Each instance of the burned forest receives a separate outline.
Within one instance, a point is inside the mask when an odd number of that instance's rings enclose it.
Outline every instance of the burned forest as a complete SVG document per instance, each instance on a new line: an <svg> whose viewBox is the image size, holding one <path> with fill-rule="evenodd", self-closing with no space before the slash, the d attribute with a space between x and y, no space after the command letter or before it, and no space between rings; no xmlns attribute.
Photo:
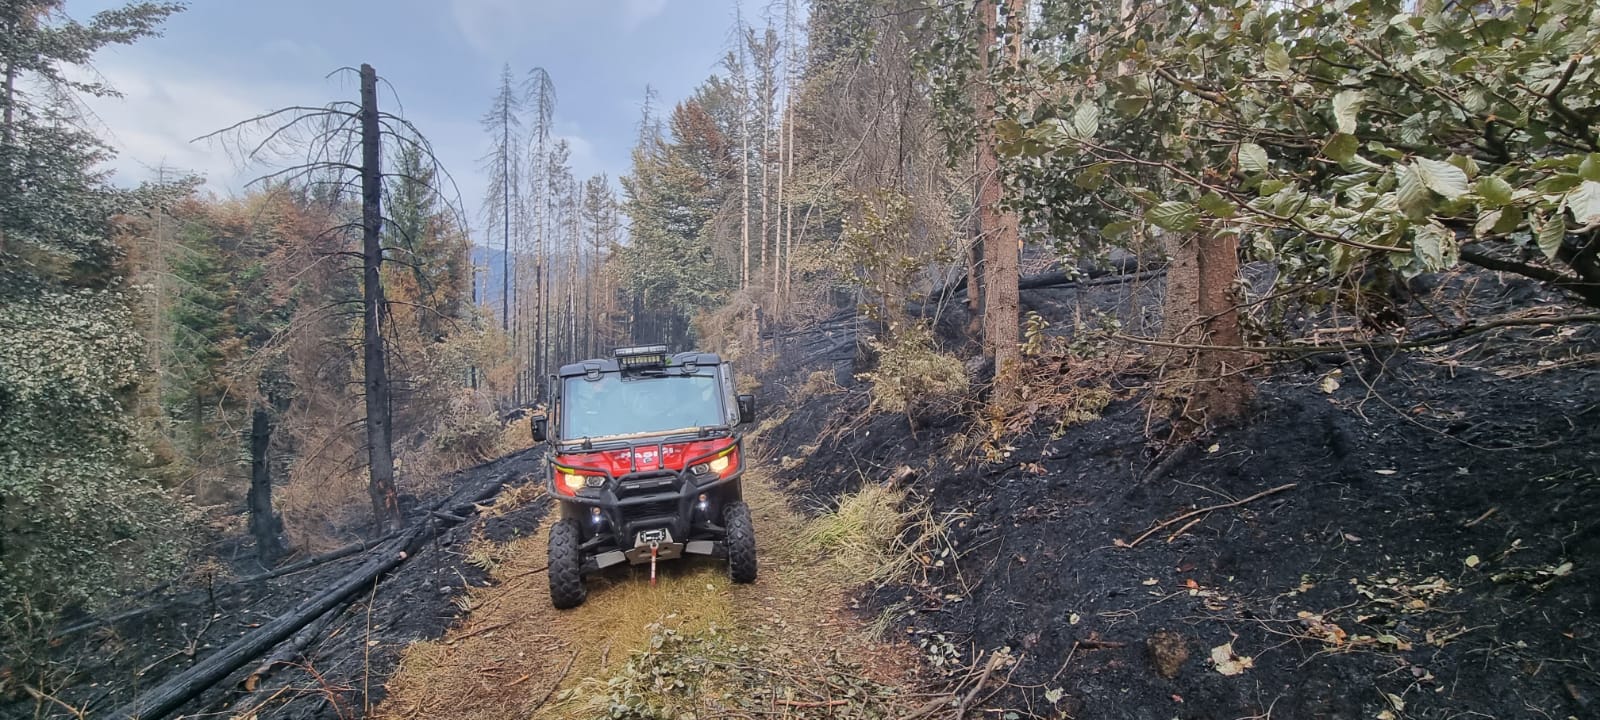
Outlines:
<svg viewBox="0 0 1600 720"><path fill-rule="evenodd" d="M927 720L1588 718L1600 716L1600 6L1574 0L1405 1L725 0L687 3L193 3L150 0L0 0L0 718L29 719Z"/></svg>

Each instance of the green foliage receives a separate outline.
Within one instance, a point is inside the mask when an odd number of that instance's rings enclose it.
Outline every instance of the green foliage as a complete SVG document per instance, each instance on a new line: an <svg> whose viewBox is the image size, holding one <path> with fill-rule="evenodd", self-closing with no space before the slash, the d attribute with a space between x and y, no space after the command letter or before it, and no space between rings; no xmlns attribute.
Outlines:
<svg viewBox="0 0 1600 720"><path fill-rule="evenodd" d="M1500 257L1600 304L1600 266L1594 259L1600 223L1600 151L1594 108L1600 107L1600 72L1593 49L1600 43L1600 6L1583 1L1450 3L1367 0L1273 5L1227 0L1141 4L1125 16L1117 3L1073 3L1047 0L1030 44L1037 60L1024 77L1006 78L1012 113L999 129L1008 172L1026 198L1019 208L1064 237L1095 236L1121 245L1135 241L1147 225L1177 232L1205 228L1238 236L1243 247L1282 266L1284 280L1334 281L1372 262L1406 275L1452 267L1463 253Z"/></svg>
<svg viewBox="0 0 1600 720"><path fill-rule="evenodd" d="M840 251L835 257L838 272L860 291L866 299L863 308L869 317L884 322L898 322L904 317L906 305L912 295L912 289L932 260L943 264L955 259L947 246L938 248L931 259L913 236L913 210L910 197L893 190L880 188L862 194L850 203L852 211L846 216L838 245Z"/></svg>
<svg viewBox="0 0 1600 720"><path fill-rule="evenodd" d="M730 274L717 271L713 260L710 222L726 190L728 168L723 166L728 153L726 139L712 116L696 102L678 105L670 118L671 140L657 135L646 138L634 152L634 171L622 180L626 199L624 209L631 221L630 243L621 254L624 283L643 299L648 309L672 311L685 324L699 309L719 303L732 287Z"/></svg>
<svg viewBox="0 0 1600 720"><path fill-rule="evenodd" d="M872 339L867 342L879 355L877 368L861 375L861 379L871 382L872 405L875 409L915 416L929 412L953 412L969 389L969 381L963 363L955 356L938 350L930 328L926 324L918 322L893 329L893 336L887 341Z"/></svg>
<svg viewBox="0 0 1600 720"><path fill-rule="evenodd" d="M166 572L180 554L183 512L167 492L129 470L137 459L128 417L143 352L119 275L122 250L111 239L110 216L137 208L146 192L123 193L106 188L94 166L107 155L99 140L80 128L72 101L74 94L109 95L114 91L97 83L74 80L70 67L86 65L99 48L149 36L179 5L142 2L98 13L86 24L56 14L60 1L20 0L0 4L0 68L11 81L0 87L0 354L0 642L26 662L56 611L73 604L92 605L139 579Z"/></svg>
<svg viewBox="0 0 1600 720"><path fill-rule="evenodd" d="M0 640L31 634L55 611L72 604L92 604L134 581L168 572L180 555L182 530L172 525L183 516L172 499L154 483L131 474L126 400L137 383L142 346L132 330L125 299L114 291L48 290L0 303L0 432L0 609Z"/></svg>

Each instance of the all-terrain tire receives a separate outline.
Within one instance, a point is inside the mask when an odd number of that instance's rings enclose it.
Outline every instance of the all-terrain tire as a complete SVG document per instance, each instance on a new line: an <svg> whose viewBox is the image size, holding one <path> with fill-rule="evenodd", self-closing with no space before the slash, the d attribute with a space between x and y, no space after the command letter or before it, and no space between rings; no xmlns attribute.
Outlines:
<svg viewBox="0 0 1600 720"><path fill-rule="evenodd" d="M587 594L582 575L582 557L580 552L581 532L575 520L565 519L556 523L551 527L548 545L548 564L547 571L552 602L556 609L570 609L582 604L586 600Z"/></svg>
<svg viewBox="0 0 1600 720"><path fill-rule="evenodd" d="M742 501L734 501L725 506L723 513L724 525L727 531L726 543L730 578L737 583L753 583L756 579L758 570L754 529L750 511L748 505Z"/></svg>

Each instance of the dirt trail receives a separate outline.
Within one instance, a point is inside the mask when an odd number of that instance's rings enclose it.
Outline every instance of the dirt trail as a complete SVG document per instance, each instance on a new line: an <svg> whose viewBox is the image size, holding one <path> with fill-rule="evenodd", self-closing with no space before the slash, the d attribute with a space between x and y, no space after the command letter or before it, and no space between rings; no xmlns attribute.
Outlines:
<svg viewBox="0 0 1600 720"><path fill-rule="evenodd" d="M657 586L648 583L648 568L620 568L591 578L589 601L573 611L555 611L549 602L545 577L546 530L503 544L476 542L468 557L491 568L492 586L475 589L462 600L471 606L459 624L439 640L408 647L376 716L388 718L448 717L467 718L699 717L898 718L927 700L906 690L914 685L916 660L912 649L873 641L861 622L846 612L850 583L833 559L806 552L799 541L808 523L788 508L783 494L762 477L749 474L745 485L757 527L761 577L754 585L732 585L722 562L704 559L661 564Z"/></svg>

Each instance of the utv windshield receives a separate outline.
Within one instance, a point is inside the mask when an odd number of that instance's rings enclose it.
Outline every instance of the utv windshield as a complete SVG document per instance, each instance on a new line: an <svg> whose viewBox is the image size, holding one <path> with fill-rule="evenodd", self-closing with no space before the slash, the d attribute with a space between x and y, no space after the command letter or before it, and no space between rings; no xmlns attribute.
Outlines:
<svg viewBox="0 0 1600 720"><path fill-rule="evenodd" d="M563 388L561 414L563 440L645 434L726 424L718 380L714 375L680 375L675 373L657 376L625 376L615 373L605 373L595 380L579 377L567 378Z"/></svg>

